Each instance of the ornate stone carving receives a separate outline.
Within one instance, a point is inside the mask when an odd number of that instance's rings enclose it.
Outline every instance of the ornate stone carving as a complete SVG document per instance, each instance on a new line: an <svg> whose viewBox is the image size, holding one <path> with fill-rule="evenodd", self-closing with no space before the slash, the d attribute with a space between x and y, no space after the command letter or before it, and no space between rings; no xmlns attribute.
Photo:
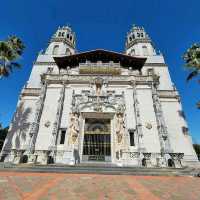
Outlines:
<svg viewBox="0 0 200 200"><path fill-rule="evenodd" d="M161 149L162 154L163 153L168 153L170 150L170 146L168 137L168 133L164 118L162 110L162 108L158 94L157 88L157 84L155 83L153 84L152 85L152 92L153 104L156 117L158 133L159 133L159 137Z"/></svg>
<svg viewBox="0 0 200 200"><path fill-rule="evenodd" d="M145 159L150 159L151 157L151 153L143 153Z"/></svg>
<svg viewBox="0 0 200 200"><path fill-rule="evenodd" d="M44 125L44 126L48 128L50 125L51 124L49 120L47 120Z"/></svg>
<svg viewBox="0 0 200 200"><path fill-rule="evenodd" d="M118 142L119 143L123 142L122 141L123 135L124 137L125 126L123 117L123 113L117 113L116 116L116 131Z"/></svg>
<svg viewBox="0 0 200 200"><path fill-rule="evenodd" d="M121 94L107 93L106 91L102 91L101 88L102 80L100 85L100 83L96 84L98 85L96 89L91 88L90 90L84 91L83 90L81 94L75 94L75 91L73 91L72 98L72 112L80 112L85 108L87 107L88 108L92 111L99 112L103 112L103 108L105 108L105 109L109 107L113 109L118 113L119 112L124 112L125 108L124 94L123 93Z"/></svg>
<svg viewBox="0 0 200 200"><path fill-rule="evenodd" d="M153 78L152 76L140 75L128 75L114 76L106 75L102 76L98 76L94 75L94 76L85 75L81 75L69 74L66 72L67 73L59 74L45 74L42 78L42 79L47 81L50 83L61 83L64 81L66 81L72 83L85 83L94 84L94 79L100 77L104 79L104 85L116 83L116 81L125 84L129 84L132 82L134 82L140 84L148 85L153 82Z"/></svg>
<svg viewBox="0 0 200 200"><path fill-rule="evenodd" d="M152 129L152 124L150 123L146 123L145 126L147 129Z"/></svg>
<svg viewBox="0 0 200 200"><path fill-rule="evenodd" d="M101 92L102 84L103 86L104 80L102 78L98 77L97 78L96 77L94 81L96 88L96 95L99 96L100 96Z"/></svg>
<svg viewBox="0 0 200 200"><path fill-rule="evenodd" d="M130 157L131 159L138 158L140 153L138 152L130 152L129 155L130 153Z"/></svg>
<svg viewBox="0 0 200 200"><path fill-rule="evenodd" d="M75 143L78 137L79 133L79 114L77 113L71 113L70 120L69 133L70 131L71 140L73 144Z"/></svg>
<svg viewBox="0 0 200 200"><path fill-rule="evenodd" d="M184 153L169 153L169 154L173 160L179 160L183 159L184 155Z"/></svg>
<svg viewBox="0 0 200 200"><path fill-rule="evenodd" d="M182 165L181 160L183 159L184 155L184 153L169 153L169 154L171 157L173 161L176 168L182 168Z"/></svg>

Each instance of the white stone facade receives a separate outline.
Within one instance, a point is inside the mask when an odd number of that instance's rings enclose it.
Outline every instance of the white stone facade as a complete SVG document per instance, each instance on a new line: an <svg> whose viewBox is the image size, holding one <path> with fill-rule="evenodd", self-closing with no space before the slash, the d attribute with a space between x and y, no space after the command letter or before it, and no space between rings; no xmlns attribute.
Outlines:
<svg viewBox="0 0 200 200"><path fill-rule="evenodd" d="M127 36L126 51L127 58L131 57L140 58L147 57L146 61L140 72L132 66L125 67L119 62L101 62L101 60L80 62L75 66L66 66L61 70L52 57L76 56L75 47L75 35L69 27L61 27L52 38L47 50L39 55L33 67L29 80L20 95L18 103L0 158L5 162L21 163L23 162L45 164L52 163L73 165L84 162L104 162L119 166L128 166L165 167L169 166L180 167L193 164L198 161L192 145L191 137L188 132L187 123L182 108L179 94L171 80L167 66L162 55L157 54L148 35L143 28L133 27ZM81 68L100 71L95 72L82 73ZM101 73L103 68L109 71ZM114 70L114 74L110 74L110 69Z"/></svg>

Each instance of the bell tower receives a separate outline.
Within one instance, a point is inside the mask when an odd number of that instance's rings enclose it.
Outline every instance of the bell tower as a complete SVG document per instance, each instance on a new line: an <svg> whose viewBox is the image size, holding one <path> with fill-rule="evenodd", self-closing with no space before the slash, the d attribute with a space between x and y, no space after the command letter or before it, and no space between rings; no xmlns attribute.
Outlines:
<svg viewBox="0 0 200 200"><path fill-rule="evenodd" d="M143 27L138 27L140 26L133 25L133 26L129 32L127 33L126 42L125 49L126 47L126 54L133 56L137 56L146 57L156 55L156 52L154 48L151 40L147 33L145 31Z"/></svg>
<svg viewBox="0 0 200 200"><path fill-rule="evenodd" d="M75 47L76 43L75 39L75 34L69 26L62 26L64 27L59 27L55 34L53 35L51 39L48 47L46 50L45 54L55 56L62 56L75 54Z"/></svg>

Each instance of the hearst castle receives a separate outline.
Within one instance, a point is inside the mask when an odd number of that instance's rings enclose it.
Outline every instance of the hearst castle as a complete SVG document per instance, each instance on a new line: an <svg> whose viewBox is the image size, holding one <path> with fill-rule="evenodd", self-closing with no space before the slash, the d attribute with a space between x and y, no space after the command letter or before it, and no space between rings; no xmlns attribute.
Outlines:
<svg viewBox="0 0 200 200"><path fill-rule="evenodd" d="M197 157L194 151L191 138L189 134L187 124L181 104L179 94L171 80L163 55L156 51L150 38L142 27L133 26L126 36L125 51L122 53L100 49L83 52L76 52L76 39L75 34L69 26L60 27L52 37L46 50L40 53L34 63L30 77L20 94L16 110L13 117L7 137L0 155L1 161L16 163L59 164L74 165L81 163L108 163L116 166L175 167L179 168L183 166L191 165L197 161Z"/></svg>

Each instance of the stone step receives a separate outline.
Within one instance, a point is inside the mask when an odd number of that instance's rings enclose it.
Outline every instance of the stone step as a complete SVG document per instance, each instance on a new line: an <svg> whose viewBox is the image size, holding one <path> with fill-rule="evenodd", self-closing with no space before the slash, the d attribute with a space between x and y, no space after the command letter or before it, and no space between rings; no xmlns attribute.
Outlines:
<svg viewBox="0 0 200 200"><path fill-rule="evenodd" d="M24 164L18 165L9 164L5 165L0 165L0 171L8 171L29 172L37 172L48 173L67 173L88 174L101 174L122 175L138 175L159 176L188 176L195 175L194 170L190 168L175 169L173 168L156 168L134 167L127 167L105 166L107 167L101 166L83 166L79 165L75 166L61 165L36 165Z"/></svg>

